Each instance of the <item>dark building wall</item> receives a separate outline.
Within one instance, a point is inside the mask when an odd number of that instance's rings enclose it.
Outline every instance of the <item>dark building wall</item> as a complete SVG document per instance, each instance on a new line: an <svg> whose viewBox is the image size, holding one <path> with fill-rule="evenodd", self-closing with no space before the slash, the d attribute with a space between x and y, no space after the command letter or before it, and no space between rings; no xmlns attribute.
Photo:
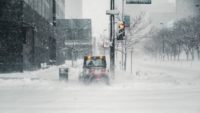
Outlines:
<svg viewBox="0 0 200 113"><path fill-rule="evenodd" d="M19 0L1 0L0 3L1 8L0 6L0 13L1 11L0 16L0 20L6 21L10 21L18 23L20 23L22 18L20 17L24 16L22 14L22 6L23 2Z"/></svg>
<svg viewBox="0 0 200 113"><path fill-rule="evenodd" d="M29 51L31 54L33 50L34 65L39 66L41 62L42 63L46 62L47 63L49 62L50 52L51 51L49 46L50 40L50 39L54 37L53 32L53 26L49 24L48 20L47 20L36 12L35 10L32 10L28 4L24 4L24 8L23 12L24 16L24 22L30 26L32 28L30 32L32 33L32 36L27 36L27 43L25 44L31 46L29 42L28 44L28 40L32 40L32 37L34 38L33 41L34 41L33 48L34 49Z"/></svg>
<svg viewBox="0 0 200 113"><path fill-rule="evenodd" d="M9 26L5 23L7 22L0 22L0 72L9 71L11 71L11 69L15 71L22 71L22 63L23 57L22 55L23 47L21 43L23 43L23 39L21 38L22 36L20 28L16 23L9 22L10 25Z"/></svg>
<svg viewBox="0 0 200 113"><path fill-rule="evenodd" d="M53 20L52 16L53 18L53 12L52 14L53 8L53 0L24 0L24 2L30 6L30 8L34 10L40 15L50 22L54 21Z"/></svg>
<svg viewBox="0 0 200 113"><path fill-rule="evenodd" d="M23 45L22 45L24 40L23 38L21 26L22 16L22 3L21 1L11 0L1 0L0 3L0 70L1 72L10 71L22 71L22 69L23 63L22 65L23 57L22 53L23 49Z"/></svg>
<svg viewBox="0 0 200 113"><path fill-rule="evenodd" d="M38 68L40 67L40 63L47 62L48 64L49 58L54 56L50 49L55 50L54 46L49 47L53 42L55 46L55 39L53 33L53 26L51 25L50 24L48 20L42 16L36 11L32 9L30 5L29 5L23 1L19 0L1 0L0 3L0 71L21 71L24 69L33 69Z"/></svg>
<svg viewBox="0 0 200 113"><path fill-rule="evenodd" d="M48 20L49 24L54 25L56 25L56 23L54 23L55 19L58 18L64 18L65 16L65 0L24 0L27 4L41 16L47 20ZM56 37L60 35L56 35L56 31L55 33L55 36L51 37L49 37L49 42L48 40L49 48L49 54L50 54L49 56L51 60L56 60ZM49 33L53 33L54 31L53 29L49 30L52 31ZM55 5L55 9L53 8ZM55 17L54 15L55 12ZM41 23L40 25L42 25ZM41 42L40 40L39 42ZM60 64L59 62L58 64Z"/></svg>

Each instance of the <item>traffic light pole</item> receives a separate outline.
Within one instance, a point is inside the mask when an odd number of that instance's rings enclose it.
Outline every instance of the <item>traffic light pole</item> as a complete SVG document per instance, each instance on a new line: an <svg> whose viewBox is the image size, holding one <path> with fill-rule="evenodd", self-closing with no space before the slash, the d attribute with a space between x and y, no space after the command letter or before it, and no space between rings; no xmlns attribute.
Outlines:
<svg viewBox="0 0 200 113"><path fill-rule="evenodd" d="M124 8L125 0L122 0L122 21L124 21Z"/></svg>
<svg viewBox="0 0 200 113"><path fill-rule="evenodd" d="M110 70L113 77L114 77L115 67L115 22L114 24L115 20L115 16L113 15L111 15L110 18L110 42L112 42L112 45L110 47ZM114 10L115 8L115 0L110 0L110 10Z"/></svg>

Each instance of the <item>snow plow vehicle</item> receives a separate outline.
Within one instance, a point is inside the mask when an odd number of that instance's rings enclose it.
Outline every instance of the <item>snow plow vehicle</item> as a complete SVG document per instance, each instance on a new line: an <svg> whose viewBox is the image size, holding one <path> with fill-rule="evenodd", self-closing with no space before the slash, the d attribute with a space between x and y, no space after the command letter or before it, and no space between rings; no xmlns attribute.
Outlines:
<svg viewBox="0 0 200 113"><path fill-rule="evenodd" d="M104 56L85 56L84 59L83 66L83 70L81 74L79 76L79 80L87 84L97 82L103 82L107 84L108 86L109 84L109 76L108 71L106 67L107 67L106 61L106 57Z"/></svg>

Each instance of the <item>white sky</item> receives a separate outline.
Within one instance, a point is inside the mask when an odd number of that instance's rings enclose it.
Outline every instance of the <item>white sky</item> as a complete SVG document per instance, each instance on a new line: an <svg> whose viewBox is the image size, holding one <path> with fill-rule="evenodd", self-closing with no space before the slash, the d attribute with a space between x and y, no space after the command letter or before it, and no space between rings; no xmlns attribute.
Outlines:
<svg viewBox="0 0 200 113"><path fill-rule="evenodd" d="M109 25L109 17L110 16L106 15L106 10L108 10L110 5L109 6L110 0L83 0L83 18L91 18L92 20L93 32L93 36L98 37L103 33L104 29L108 29Z"/></svg>
<svg viewBox="0 0 200 113"><path fill-rule="evenodd" d="M101 34L106 33L108 36L109 26L109 17L110 16L106 15L106 10L110 9L110 0L82 0L82 6L82 11L79 10L81 10L80 7L80 3L79 3L81 0L71 0L71 1L76 2L72 4L72 3L69 2L70 0L68 0L67 0L70 4L71 5L67 7L70 8L71 6L71 10L69 9L67 10L71 12L66 12L76 17L80 18L82 18L80 17L89 19L88 18L92 19L92 32L94 37L99 37L100 35ZM141 10L143 10L148 13L153 13L172 12L175 10L175 6L176 0L152 0L152 4L150 5L126 5L126 13L130 14L128 15L133 15L140 11ZM123 0L115 0L116 2L116 7L118 7L119 11L121 8L121 1ZM103 32L106 28L107 30L107 32ZM82 14L82 16L78 16ZM77 8L78 6L79 8ZM78 14L75 14L76 13ZM70 15L69 16L70 18Z"/></svg>
<svg viewBox="0 0 200 113"><path fill-rule="evenodd" d="M92 20L93 32L93 36L98 37L102 34L104 29L110 29L109 28L109 17L110 16L106 15L106 10L108 10L110 5L110 0L83 0L83 9L82 14L83 12L83 18L91 18ZM150 5L126 5L126 8L128 8L127 13L131 15L132 14L138 12L136 11L131 9L143 10L143 9L148 12L172 12L175 10L175 6L176 0L152 0L152 4ZM121 5L121 1L123 0L115 0L116 4L116 8L117 6L120 11ZM108 31L110 30L106 30ZM135 7L137 8L134 8Z"/></svg>
<svg viewBox="0 0 200 113"><path fill-rule="evenodd" d="M109 25L109 17L110 16L106 15L106 10L110 10L110 0L66 0L66 17L69 18L82 18L91 19L92 21L92 33L93 37L100 37L101 34L106 34L108 37ZM144 5L132 5L134 4L129 5L125 5L125 14L129 15L133 17L138 15L141 12L146 12L147 16L146 14L147 19L151 20L152 21L152 25L159 26L161 22L166 24L170 23L174 21L176 17L176 0L152 0L152 4ZM118 8L121 12L122 1L123 0L115 0L116 4L116 8ZM187 10L187 6L185 11L182 11L186 16L188 12L190 13L191 10ZM105 33L104 30L107 29Z"/></svg>
<svg viewBox="0 0 200 113"><path fill-rule="evenodd" d="M78 18L82 18L82 0L65 0L65 5L66 3L65 8L66 15L65 13L65 15L67 19Z"/></svg>

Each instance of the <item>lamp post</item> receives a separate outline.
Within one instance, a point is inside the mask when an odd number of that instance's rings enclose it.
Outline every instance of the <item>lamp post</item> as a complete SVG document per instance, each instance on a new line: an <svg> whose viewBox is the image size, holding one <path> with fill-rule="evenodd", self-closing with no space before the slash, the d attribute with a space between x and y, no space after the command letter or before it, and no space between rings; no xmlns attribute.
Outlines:
<svg viewBox="0 0 200 113"><path fill-rule="evenodd" d="M110 15L110 42L112 42L112 45L110 47L110 70L113 77L114 77L115 67L115 16L114 15ZM115 0L110 0L110 10L114 10L115 8Z"/></svg>

